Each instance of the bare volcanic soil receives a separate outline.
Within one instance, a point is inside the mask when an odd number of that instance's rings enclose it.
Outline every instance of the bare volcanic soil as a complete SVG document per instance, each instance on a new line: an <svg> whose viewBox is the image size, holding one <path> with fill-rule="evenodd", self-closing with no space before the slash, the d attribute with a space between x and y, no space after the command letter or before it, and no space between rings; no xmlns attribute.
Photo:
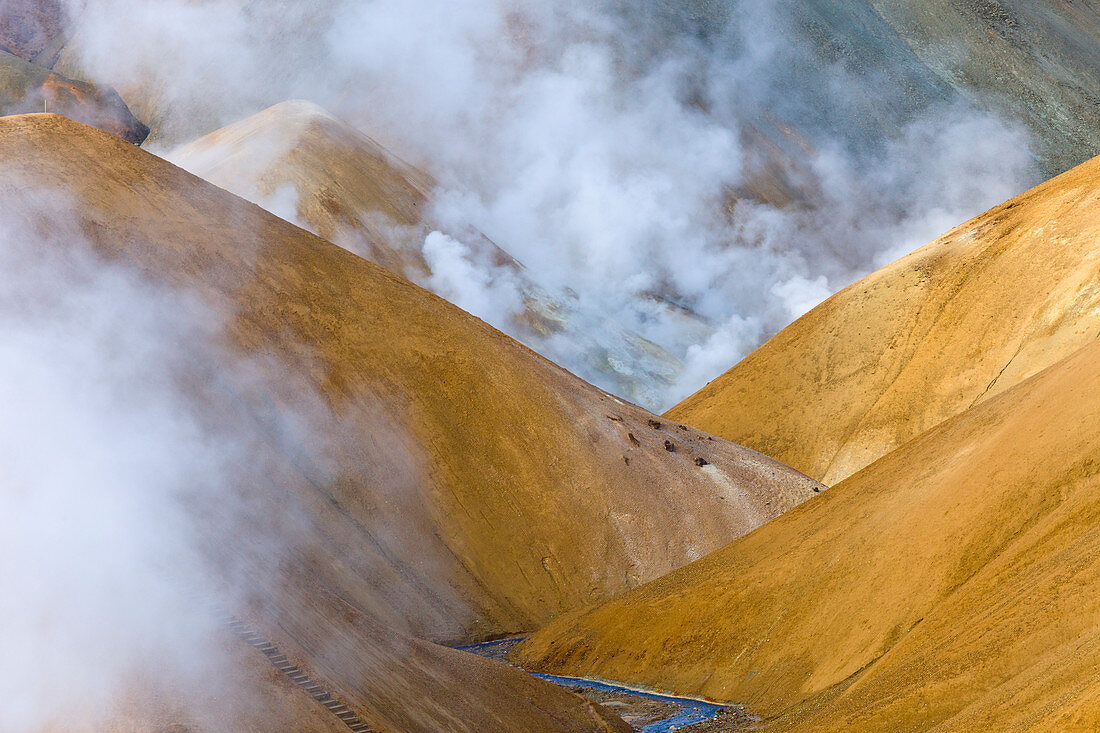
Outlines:
<svg viewBox="0 0 1100 733"><path fill-rule="evenodd" d="M765 730L832 731L933 730L1093 730L1100 726L1100 683L1094 671L1100 663L1100 599L1094 591L1100 581L1100 385L1100 340L1091 343L1047 369L926 432L806 504L702 560L595 608L564 615L514 649L512 657L525 667L561 675L594 676L741 703L766 719Z"/></svg>
<svg viewBox="0 0 1100 733"><path fill-rule="evenodd" d="M346 288L360 288L384 301L396 294L408 313L437 325L477 323L433 297L115 137L55 115L0 118L0 221L24 241L26 255L64 281L65 267L95 249L104 268L122 268L166 288L177 287L227 319L225 348L243 350L263 344L255 362L266 366L237 376L232 355L217 352L204 361L224 368L224 375L207 370L197 353L216 346L193 342L180 366L180 388L205 420L237 429L260 473L234 464L234 476L211 497L197 489L178 498L194 524L188 535L206 563L200 588L178 588L180 612L148 642L151 651L186 643L184 659L141 655L123 660L126 682L93 707L73 705L59 680L56 706L39 714L47 730L348 730L403 731L457 730L625 731L625 724L591 702L512 668L419 640L379 622L390 602L408 611L447 587L447 575L424 580L431 568L401 575L414 559L380 555L373 532L393 540L404 527L374 507L395 498L376 493L385 488L414 491L415 487L380 481L396 465L381 453L387 445L380 398L364 396L365 431L354 438L351 459L380 473L333 479L312 463L320 454L301 445L302 432L285 429L275 416L316 419L317 440L354 434L354 421L338 422L314 401L282 412L271 400L299 398L314 390L291 366L308 340L293 333L295 313L331 329L331 301L304 296L285 309L260 294L273 283L272 296L295 298L294 271L322 292L345 289L335 312L351 303ZM385 313L381 308L344 316L350 328L367 328ZM203 609L223 595L231 622ZM118 630L125 643L142 646L142 628ZM439 633L429 610L410 624ZM441 323L414 309L416 300L440 311ZM393 345L377 333L369 338L385 350ZM326 274L322 262L333 256L340 265ZM408 546L411 554L430 544L424 539ZM1 308L19 309L19 300L4 299ZM336 369L315 372L338 380ZM273 319L264 337L263 313ZM156 515L150 522L180 520Z"/></svg>
<svg viewBox="0 0 1100 733"><path fill-rule="evenodd" d="M224 501L201 509L197 542L246 606L230 608L306 673L340 696L354 713L378 730L620 730L623 723L581 698L505 666L414 639L471 640L538 627L561 612L598 602L683 565L817 494L821 485L758 453L651 415L593 388L469 315L403 279L104 132L52 114L0 118L0 212L30 211L32 232L68 232L41 245L92 254L156 286L187 294L188 301L222 318L217 341L230 357L248 361L247 379L199 370L179 375L195 410L212 424L239 427L250 439L249 461L263 467L263 478L225 487ZM157 709L175 723L188 724L190 694L167 670L144 670L118 715L147 729ZM240 729L295 729L280 722L320 712L307 692L291 680L280 704L245 706ZM261 653L239 639L231 657L263 662ZM262 676L284 674L275 668L251 665ZM235 505L248 509L237 522L227 508ZM245 673L249 690L263 683Z"/></svg>
<svg viewBox="0 0 1100 733"><path fill-rule="evenodd" d="M839 481L948 418L1001 393L1091 342L1100 330L1100 253L1094 245L1100 233L1100 159L1094 159L970 220L922 248L850 286L800 318L723 375L669 411L668 416L764 452L830 485Z"/></svg>

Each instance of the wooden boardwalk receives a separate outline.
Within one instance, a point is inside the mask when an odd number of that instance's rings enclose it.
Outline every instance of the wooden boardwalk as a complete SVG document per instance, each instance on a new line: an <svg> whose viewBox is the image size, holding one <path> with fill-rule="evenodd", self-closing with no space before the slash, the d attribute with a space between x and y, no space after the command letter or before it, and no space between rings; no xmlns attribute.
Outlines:
<svg viewBox="0 0 1100 733"><path fill-rule="evenodd" d="M350 729L356 733L373 733L372 729L357 715L341 697L330 692L282 654L276 646L235 616L223 615L223 622L234 634L264 655L273 666L299 687L324 706Z"/></svg>

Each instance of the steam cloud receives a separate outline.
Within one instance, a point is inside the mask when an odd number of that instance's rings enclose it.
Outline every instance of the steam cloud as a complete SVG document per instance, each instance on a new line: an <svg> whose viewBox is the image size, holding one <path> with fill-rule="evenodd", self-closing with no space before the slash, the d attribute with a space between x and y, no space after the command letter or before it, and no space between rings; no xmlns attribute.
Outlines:
<svg viewBox="0 0 1100 733"><path fill-rule="evenodd" d="M182 406L166 381L177 340L203 331L203 323L190 321L161 293L152 291L123 271L98 264L80 244L79 230L60 217L34 221L47 210L64 211L65 202L51 193L38 192L5 198L5 215L0 225L0 258L6 275L0 283L0 398L0 462L5 468L5 489L0 494L0 514L9 519L0 539L3 584L0 636L6 662L0 678L7 692L0 713L0 729L37 730L64 703L91 719L102 713L122 679L152 657L169 666L180 661L183 647L164 643L166 623L183 643L196 642L194 619L180 619L181 588L197 579L189 574L197 568L177 500L189 487L220 482L227 454L224 445L216 446Z"/></svg>
<svg viewBox="0 0 1100 733"><path fill-rule="evenodd" d="M471 223L516 257L544 291L559 293L666 348L683 363L646 405L663 408L699 387L829 293L1027 186L1036 176L1025 133L1013 123L946 98L869 130L863 121L889 89L884 80L836 65L821 67L792 23L793 4L750 0L703 31L690 11L625 12L618 3L445 0L332 0L326 3L269 3L240 0L73 0L80 59L67 59L95 80L155 99L163 149L290 97L309 97L431 171L440 179L436 216L459 231ZM105 713L124 681L150 662L200 678L221 660L215 649L195 650L209 638L209 620L189 612L191 589L212 583L187 503L225 495L254 461L247 434L202 420L177 379L181 365L203 351L218 363L186 367L214 373L243 368L217 356L218 316L89 254L59 195L35 190L12 198L18 183L0 181L9 191L0 214L0 456L8 486L0 495L0 515L15 519L0 537L0 646L5 652L0 730L29 730L66 720L59 699L86 720ZM509 272L472 256L464 242L435 231L423 243L432 274L426 285L497 325L523 304ZM802 158L787 172L806 200L790 206L733 196L752 181L752 134L770 119L798 122ZM607 375L587 366L575 341L552 336L532 345L592 381L609 385ZM612 324L596 319L583 324L595 343L620 337ZM276 213L294 210L283 195Z"/></svg>
<svg viewBox="0 0 1100 733"><path fill-rule="evenodd" d="M226 681L239 680L238 658L224 653L214 609L239 609L262 588L229 589L247 568L254 579L256 564L225 541L249 529L249 541L271 567L295 549L300 515L285 501L284 534L258 532L244 488L267 477L269 467L255 447L263 435L231 409L214 419L196 396L195 384L246 391L254 380L253 364L219 347L222 317L191 296L151 284L133 271L96 256L84 239L68 198L58 191L37 189L7 175L0 176L0 265L5 275L0 284L0 463L5 468L0 513L7 521L0 539L0 640L5 660L0 679L6 693L0 712L0 731L99 730L120 716L149 713L126 705L185 705L184 700L202 699L203 705L187 705L186 720L221 730L252 689L229 689ZM309 446L300 414L266 415L298 445ZM275 588L274 581L262 576L255 582Z"/></svg>
<svg viewBox="0 0 1100 733"><path fill-rule="evenodd" d="M1038 175L1022 128L946 93L913 103L889 80L896 69L863 70L827 63L798 23L799 3L757 0L722 5L699 3L544 2L452 0L339 0L286 6L236 0L86 0L76 43L85 73L126 91L157 89L164 120L161 145L175 144L289 97L308 97L429 170L441 181L435 212L442 222L475 226L517 258L546 293L570 293L584 313L601 314L669 350L682 364L643 400L652 408L666 407L700 386L833 291L1034 183ZM463 256L462 243L433 234L424 245L434 273L425 284L495 324L521 304L504 273ZM784 185L799 195L795 202L737 195L760 181L760 145L776 147ZM613 384L565 339L549 337L531 345L598 384Z"/></svg>

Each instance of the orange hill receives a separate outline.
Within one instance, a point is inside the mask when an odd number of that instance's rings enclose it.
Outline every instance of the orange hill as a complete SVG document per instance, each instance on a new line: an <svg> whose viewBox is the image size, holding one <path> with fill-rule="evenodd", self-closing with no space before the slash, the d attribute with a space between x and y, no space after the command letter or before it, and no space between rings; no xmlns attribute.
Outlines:
<svg viewBox="0 0 1100 733"><path fill-rule="evenodd" d="M670 417L761 451L831 486L938 423L1002 392L1090 342L1100 330L1100 283L1096 242L1100 234L1100 191L1094 183L1100 172L1100 159L1094 159L960 226L935 241L840 292L785 329L730 370L666 413Z"/></svg>
<svg viewBox="0 0 1100 733"><path fill-rule="evenodd" d="M149 128L139 121L113 89L66 77L26 61L0 49L0 115L40 112L44 109L99 128L135 144L141 144L149 134Z"/></svg>
<svg viewBox="0 0 1100 733"><path fill-rule="evenodd" d="M401 276L427 275L429 271L421 250L425 236L439 225L429 222L429 197L436 183L429 175L401 161L377 143L311 103L290 100L197 139L169 154L173 163L229 191L272 208L275 212ZM487 254L504 266L512 259L484 239Z"/></svg>
<svg viewBox="0 0 1100 733"><path fill-rule="evenodd" d="M528 375L507 373L536 358L460 311L355 257L110 135L51 114L0 118L0 213L41 189L67 198L66 210L31 214L45 233L74 221L98 255L145 276L148 281L185 292L229 319L223 336L228 349L256 357L246 379L217 379L203 372L183 375L187 392L212 423L255 427L265 440L250 447L249 458L264 468L261 478L226 488L208 508L195 496L196 543L210 562L229 609L348 708L332 711L225 624L210 627L211 649L225 651L224 667L196 648L195 667L208 671L197 684L171 663L141 662L128 689L105 710L68 710L64 690L59 690L56 709L41 711L48 729L85 729L100 712L111 730L337 730L346 727L337 714L354 715L377 731L499 730L624 731L623 723L577 696L500 664L409 637L383 622L437 636L480 635L511 624L531 623L515 609L530 608L532 616L552 613L568 596L539 597L537 581L509 595L492 574L534 572L512 545L517 535L550 541L571 525L536 515L523 504L523 490L557 491L565 504L576 491L596 492L595 485L551 485L547 478L504 475L512 467L492 446L519 461L528 455L506 443L525 440L513 417L481 415L487 403L515 409L499 392L500 385L528 386ZM732 480L762 481L751 501L768 501L767 471L794 497L809 489L806 479L737 448L716 444L715 462L749 460L730 467ZM751 515L726 506L751 484L710 490L690 476L686 484L701 496L683 498L723 515L706 530L727 532ZM430 438L439 419L475 425L470 464L448 463L435 451L449 447L445 437ZM625 535L597 537L625 574L659 555L664 564L677 558L645 537L637 539L639 566L626 565ZM463 532L480 525L456 516L477 491L500 492L498 503L488 500L478 520L499 522L500 532L483 544ZM604 443L597 420L577 414L575 450ZM642 468L669 464L663 478L670 486L687 455L649 457L636 450ZM296 414L328 433L304 437L302 431L280 432L279 414ZM592 537L562 538L558 558L576 564L575 546L591 548ZM562 463L569 459L549 446L526 459ZM304 402L311 391L324 394L332 414ZM570 396L564 394L535 396L564 411ZM580 592L569 583L599 583L590 576L560 579L566 591ZM415 376L422 378L423 394L399 392ZM75 243L66 235L39 245L56 248ZM454 388L472 399L445 403ZM298 444L305 439L322 440L325 451ZM603 397L581 385L592 405ZM486 435L500 427L518 432ZM608 592L586 584L586 593ZM576 383L563 373L559 385ZM316 464L331 458L332 470Z"/></svg>
<svg viewBox="0 0 1100 733"><path fill-rule="evenodd" d="M281 533L278 517L292 507L309 519L292 528L300 551L295 560L272 569L299 596L328 593L357 613L434 640L476 639L534 628L563 611L601 600L687 563L811 496L820 485L759 454L650 415L585 384L457 308L395 276L117 139L50 114L0 119L0 156L19 187L65 188L85 236L100 255L129 264L153 281L184 289L230 318L224 339L240 353L262 356L254 385L236 386L228 395L201 384L199 398L213 412L243 408L270 438L265 449L282 468L267 486L250 488L250 500L280 510L257 510L259 532ZM279 408L310 413L309 394L320 394L328 407L317 421L324 438L325 466L318 466L269 417ZM247 554L250 537L241 537L240 553Z"/></svg>
<svg viewBox="0 0 1100 733"><path fill-rule="evenodd" d="M592 610L560 618L514 651L518 660L537 669L575 675L591 675L743 703L768 720L764 730L833 731L1096 730L1100 725L1100 604L1096 592L1100 572L1100 344L1094 337L1091 344L1054 366L925 433L806 504L702 560Z"/></svg>

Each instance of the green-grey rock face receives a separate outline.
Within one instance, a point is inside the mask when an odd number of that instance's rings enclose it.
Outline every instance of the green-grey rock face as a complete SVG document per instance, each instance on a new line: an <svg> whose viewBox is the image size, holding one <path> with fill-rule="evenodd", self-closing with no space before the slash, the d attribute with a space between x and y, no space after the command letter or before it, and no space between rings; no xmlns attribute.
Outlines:
<svg viewBox="0 0 1100 733"><path fill-rule="evenodd" d="M981 1L937 0L926 1L872 0L875 9L905 41L926 66L947 83L987 105L1024 121L1038 141L1037 151L1048 175L1064 171L1100 153L1100 13L1087 4L1028 0Z"/></svg>
<svg viewBox="0 0 1100 733"><path fill-rule="evenodd" d="M753 14L768 13L778 20L770 27L754 22L754 32L775 31L777 42L788 44L785 70L778 77L800 85L818 114L838 105L828 99L832 90L825 86L814 96L814 80L827 68L839 69L868 85L848 87L855 99L844 99L845 136L857 135L872 144L879 134L935 104L964 102L1023 123L1034 136L1034 150L1046 176L1058 174L1100 153L1100 12L1087 4L1038 0L818 0L773 2L704 0L682 3L652 0L640 9L634 4L628 13L655 36L688 36L716 45L725 44L731 54L739 53L735 27ZM787 121L799 125L806 121L787 116Z"/></svg>

